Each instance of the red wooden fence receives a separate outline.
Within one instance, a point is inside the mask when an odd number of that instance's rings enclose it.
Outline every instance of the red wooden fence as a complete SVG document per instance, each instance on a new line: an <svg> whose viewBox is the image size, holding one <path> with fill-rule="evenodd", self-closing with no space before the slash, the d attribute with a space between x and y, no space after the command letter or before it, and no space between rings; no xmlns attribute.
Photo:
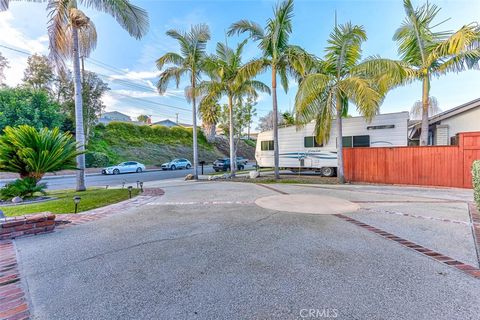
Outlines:
<svg viewBox="0 0 480 320"><path fill-rule="evenodd" d="M346 181L392 184L425 185L468 188L472 188L471 168L473 160L480 159L480 132L459 133L457 146L398 147L362 148L344 148L344 163Z"/></svg>

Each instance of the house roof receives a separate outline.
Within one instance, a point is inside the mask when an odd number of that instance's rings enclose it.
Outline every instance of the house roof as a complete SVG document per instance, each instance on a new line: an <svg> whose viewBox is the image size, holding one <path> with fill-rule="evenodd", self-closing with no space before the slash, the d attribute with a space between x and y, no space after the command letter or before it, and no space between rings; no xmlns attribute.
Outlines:
<svg viewBox="0 0 480 320"><path fill-rule="evenodd" d="M475 108L480 107L480 98L476 99L461 105L448 110L433 116L429 118L429 124L432 124L457 115Z"/></svg>
<svg viewBox="0 0 480 320"><path fill-rule="evenodd" d="M166 120L163 120L152 123L152 125L160 125L173 126L177 126L180 125L175 122L169 119L164 119Z"/></svg>
<svg viewBox="0 0 480 320"><path fill-rule="evenodd" d="M120 116L129 118L131 117L127 115L117 111L113 111L109 112L106 112L102 114L102 117L110 115Z"/></svg>

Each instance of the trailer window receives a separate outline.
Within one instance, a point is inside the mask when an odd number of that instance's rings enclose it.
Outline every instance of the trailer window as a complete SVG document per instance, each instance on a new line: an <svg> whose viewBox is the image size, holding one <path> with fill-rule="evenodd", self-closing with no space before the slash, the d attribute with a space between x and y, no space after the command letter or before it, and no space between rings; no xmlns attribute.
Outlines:
<svg viewBox="0 0 480 320"><path fill-rule="evenodd" d="M368 135L362 135L360 136L345 136L342 138L343 146L344 148L351 147L370 147L370 136Z"/></svg>
<svg viewBox="0 0 480 320"><path fill-rule="evenodd" d="M261 141L261 150L264 151L269 151L274 150L274 141L272 140L268 140L270 141Z"/></svg>
<svg viewBox="0 0 480 320"><path fill-rule="evenodd" d="M317 147L321 147L324 145L322 144L317 143L316 138L313 136L307 136L305 137L304 138L304 147L307 148Z"/></svg>

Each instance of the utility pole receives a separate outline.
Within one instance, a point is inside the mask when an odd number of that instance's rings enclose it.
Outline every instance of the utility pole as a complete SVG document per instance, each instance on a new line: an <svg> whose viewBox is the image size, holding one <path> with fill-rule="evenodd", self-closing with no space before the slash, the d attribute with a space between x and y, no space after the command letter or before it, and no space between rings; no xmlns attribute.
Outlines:
<svg viewBox="0 0 480 320"><path fill-rule="evenodd" d="M176 122L177 126L179 122L179 119L178 121L179 113L176 113Z"/></svg>

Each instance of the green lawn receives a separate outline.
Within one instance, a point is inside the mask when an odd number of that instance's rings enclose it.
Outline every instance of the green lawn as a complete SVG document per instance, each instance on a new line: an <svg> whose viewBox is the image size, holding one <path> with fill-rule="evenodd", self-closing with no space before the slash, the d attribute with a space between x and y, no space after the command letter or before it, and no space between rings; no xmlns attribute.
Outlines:
<svg viewBox="0 0 480 320"><path fill-rule="evenodd" d="M45 202L12 206L4 206L0 208L6 216L15 216L48 211L55 214L74 213L74 203L72 198L77 195L81 197L81 200L78 206L78 212L86 211L122 201L129 198L129 193L127 189L105 189L93 188L83 192L78 192L71 190L66 190L52 191L48 192L48 196L56 197L57 199ZM132 189L132 197L138 195L139 191L138 189Z"/></svg>

